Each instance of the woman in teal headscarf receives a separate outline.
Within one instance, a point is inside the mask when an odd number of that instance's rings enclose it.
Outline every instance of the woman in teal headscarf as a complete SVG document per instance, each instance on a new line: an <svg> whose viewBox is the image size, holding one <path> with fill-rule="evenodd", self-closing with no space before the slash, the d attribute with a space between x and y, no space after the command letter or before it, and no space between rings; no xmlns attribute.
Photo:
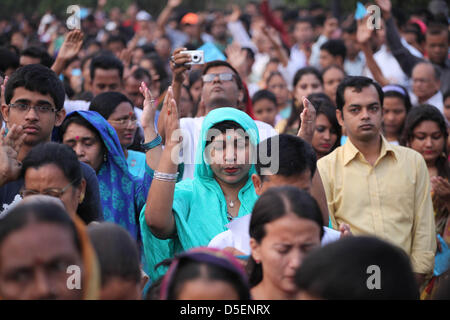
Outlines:
<svg viewBox="0 0 450 320"><path fill-rule="evenodd" d="M155 280L165 272L161 269L154 270L154 266L163 260L194 247L207 245L214 236L226 230L225 225L233 219L250 213L257 198L250 176L255 172L253 161L255 146L260 142L256 124L247 114L234 108L221 108L211 111L205 118L202 126L201 139L197 147L194 180L187 179L175 184L177 176L177 166L171 155L178 155L177 146L180 141L166 140L166 144L149 192L146 208L141 211L140 219L145 255L151 278ZM173 99L169 104L168 115L165 120L166 137L172 137L178 126L176 103Z"/></svg>
<svg viewBox="0 0 450 320"><path fill-rule="evenodd" d="M138 215L145 204L147 194L152 180L150 176L145 174L143 179L132 176L129 172L124 153L115 130L101 115L94 111L74 111L67 116L60 128L60 135L63 143L69 145L77 154L79 160L88 164L96 171L99 184L101 202L105 221L117 223L126 229L136 240L140 241L140 229L138 219Z"/></svg>

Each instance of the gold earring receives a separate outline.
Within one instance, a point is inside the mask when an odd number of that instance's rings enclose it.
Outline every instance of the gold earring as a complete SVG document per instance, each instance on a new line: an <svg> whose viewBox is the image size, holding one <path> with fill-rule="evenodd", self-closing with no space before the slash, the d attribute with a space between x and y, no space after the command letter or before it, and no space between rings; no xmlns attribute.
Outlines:
<svg viewBox="0 0 450 320"><path fill-rule="evenodd" d="M80 196L79 202L80 204L84 201L85 195L83 192Z"/></svg>

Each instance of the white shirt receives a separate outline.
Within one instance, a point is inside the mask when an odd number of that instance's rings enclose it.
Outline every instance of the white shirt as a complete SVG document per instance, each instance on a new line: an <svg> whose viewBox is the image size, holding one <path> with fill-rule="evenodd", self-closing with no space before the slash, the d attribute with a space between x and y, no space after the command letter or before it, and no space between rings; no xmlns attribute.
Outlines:
<svg viewBox="0 0 450 320"><path fill-rule="evenodd" d="M182 158L184 162L184 170L183 179L189 178L193 179L194 175L195 163L195 155L197 148L197 144L200 139L202 125L203 123L204 117L199 117L195 118L180 118L180 127L183 137ZM255 122L258 128L259 133L260 141L262 141L270 137L277 135L277 133L273 127L266 123L256 120Z"/></svg>
<svg viewBox="0 0 450 320"><path fill-rule="evenodd" d="M74 111L78 111L82 110L87 111L89 110L90 103L89 101L79 100L68 100L66 99L64 103L64 109L66 110L66 114L68 114Z"/></svg>
<svg viewBox="0 0 450 320"><path fill-rule="evenodd" d="M442 91L436 91L438 92L426 101L424 103L432 105L436 107L444 116L445 117L444 113L444 109L443 94L440 92ZM410 92L411 102L413 106L419 104L417 96L412 92Z"/></svg>
<svg viewBox="0 0 450 320"><path fill-rule="evenodd" d="M387 48L386 45L382 45L380 49L373 55L375 60L379 67L383 75L390 83L395 84L399 84L408 88L409 86L408 76L404 73L395 57L392 54ZM366 66L362 74L373 79L373 76L370 71L368 67Z"/></svg>
<svg viewBox="0 0 450 320"><path fill-rule="evenodd" d="M250 227L251 214L248 214L240 218L235 219L226 226L230 229L219 234L212 239L208 245L208 247L223 249L227 247L231 247L236 249L242 252L248 256L251 252L250 244L249 225ZM324 234L321 241L321 245L323 246L329 243L339 240L341 233L333 229L327 227L323 227L324 231Z"/></svg>

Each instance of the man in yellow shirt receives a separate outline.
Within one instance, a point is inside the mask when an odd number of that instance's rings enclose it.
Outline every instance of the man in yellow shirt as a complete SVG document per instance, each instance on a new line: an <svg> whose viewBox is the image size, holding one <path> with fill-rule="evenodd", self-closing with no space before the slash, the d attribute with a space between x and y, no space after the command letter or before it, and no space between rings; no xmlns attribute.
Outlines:
<svg viewBox="0 0 450 320"><path fill-rule="evenodd" d="M377 83L366 77L350 77L343 80L337 90L336 102L337 106L336 114L339 122L346 130L348 139L346 143L318 161L318 167L325 191L332 225L336 229L343 223L349 224L354 235L372 235L386 240L402 248L409 255L414 271L420 284L424 279L424 275L433 271L436 237L428 171L424 160L420 154L411 149L389 144L381 134L382 118L383 91Z"/></svg>

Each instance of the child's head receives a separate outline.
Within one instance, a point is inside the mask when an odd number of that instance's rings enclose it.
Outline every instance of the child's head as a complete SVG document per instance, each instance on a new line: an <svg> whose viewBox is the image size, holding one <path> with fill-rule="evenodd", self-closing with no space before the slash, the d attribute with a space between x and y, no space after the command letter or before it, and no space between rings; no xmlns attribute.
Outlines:
<svg viewBox="0 0 450 320"><path fill-rule="evenodd" d="M272 126L276 125L275 124L275 119L278 112L277 107L277 99L275 95L271 91L265 90L260 90L255 93L252 98L253 107L253 111L255 116L255 119L260 121L265 122Z"/></svg>

